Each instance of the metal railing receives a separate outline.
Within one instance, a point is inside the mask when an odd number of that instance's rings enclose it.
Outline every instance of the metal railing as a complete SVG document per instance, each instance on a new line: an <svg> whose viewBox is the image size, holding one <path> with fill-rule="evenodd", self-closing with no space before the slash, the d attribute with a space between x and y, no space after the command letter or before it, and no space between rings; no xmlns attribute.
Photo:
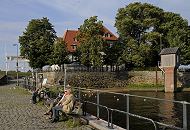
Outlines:
<svg viewBox="0 0 190 130"><path fill-rule="evenodd" d="M115 112L113 111L125 114L131 116L141 119L143 119L151 122L151 124L152 122L155 129L156 130L157 130L156 122L155 122L151 119L141 116L126 112L116 109L113 109L106 106L102 105L99 104L99 105L95 103L87 101L84 102L95 105L98 107L101 107L106 109L107 111L107 116L108 114L107 119L108 126L107 127L111 129L114 129L113 122L113 114L111 113ZM128 130L129 130L129 128L125 128ZM98 117L97 119L99 119Z"/></svg>
<svg viewBox="0 0 190 130"><path fill-rule="evenodd" d="M186 130L188 129L187 114L187 105L190 105L190 103L185 101L179 101L163 99L151 97L141 96L129 94L120 93L112 92L108 92L101 90L101 91L99 90L89 89L77 87L78 88L74 88L77 92L78 90L78 98L81 99L81 92L96 92L96 103L88 101L84 101L87 103L95 105L97 108L96 116L98 120L100 117L100 107L106 109L107 111L107 118L108 126L109 128L113 128L113 112L118 112L126 115L126 129L129 130L130 130L129 124L130 124L129 120L129 116L133 116L134 117L152 122L153 125L155 130L157 130L157 125L164 126L162 127L170 128L178 130ZM163 102L168 102L177 103L182 105L182 109L183 113L182 112L183 118L182 127L178 127L173 125L166 124L161 122L155 121L149 118L131 113L130 112L130 103L129 101L130 97L133 97L145 99L155 100ZM122 111L117 109L109 108L111 107L105 106L100 104L100 94L102 93L107 93L111 94L120 95L124 96L126 101L126 111ZM36 86L35 83L28 79L24 79L26 80L23 80L23 87L24 87L28 89L32 89Z"/></svg>
<svg viewBox="0 0 190 130"><path fill-rule="evenodd" d="M141 96L128 94L112 92L106 92L102 90L101 91L99 90L90 89L82 88L78 87L80 88L74 88L75 91L78 91L78 98L81 99L81 92L96 92L96 103L88 101L84 101L84 102L95 105L97 108L96 116L98 120L100 117L100 107L105 108L107 111L107 117L108 127L112 129L113 129L113 112L118 112L124 114L126 114L126 119L127 117L126 124L126 130L130 130L129 123L129 116L132 116L141 119L146 120L152 123L154 127L155 130L157 130L157 126L159 125L166 128L170 128L178 130L187 130L187 105L190 105L190 103L183 101L178 101L163 99L151 97ZM182 104L183 110L183 128L172 125L166 124L161 122L155 121L149 118L142 116L134 114L129 112L130 111L129 106L130 106L129 101L130 97L135 97L139 98L155 100L165 102L169 102ZM110 107L102 105L100 103L100 94L103 93L107 93L119 95L122 95L126 97L126 111L122 111L117 109L108 108Z"/></svg>

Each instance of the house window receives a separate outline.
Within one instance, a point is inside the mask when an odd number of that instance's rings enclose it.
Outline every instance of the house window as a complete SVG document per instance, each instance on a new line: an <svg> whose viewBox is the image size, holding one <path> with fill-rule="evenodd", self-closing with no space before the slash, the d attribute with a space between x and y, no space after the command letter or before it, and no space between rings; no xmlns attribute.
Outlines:
<svg viewBox="0 0 190 130"><path fill-rule="evenodd" d="M106 33L102 36L105 37L111 37L113 36L109 33Z"/></svg>
<svg viewBox="0 0 190 130"><path fill-rule="evenodd" d="M113 43L110 43L109 45L110 49L113 45Z"/></svg>
<svg viewBox="0 0 190 130"><path fill-rule="evenodd" d="M72 49L75 50L76 50L77 46L78 45L71 45Z"/></svg>
<svg viewBox="0 0 190 130"><path fill-rule="evenodd" d="M74 38L74 41L77 42L77 38Z"/></svg>

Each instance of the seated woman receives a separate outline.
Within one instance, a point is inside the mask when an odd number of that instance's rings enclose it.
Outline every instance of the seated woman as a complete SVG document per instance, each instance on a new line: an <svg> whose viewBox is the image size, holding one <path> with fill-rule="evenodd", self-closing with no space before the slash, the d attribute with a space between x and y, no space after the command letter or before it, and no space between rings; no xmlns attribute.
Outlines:
<svg viewBox="0 0 190 130"><path fill-rule="evenodd" d="M63 92L63 95L59 93L59 94L56 99L50 100L52 99L48 100L47 104L49 105L48 110L43 114L46 115L51 115L51 117L49 117L51 120L52 114L52 108L63 98L65 97L63 96L64 94Z"/></svg>
<svg viewBox="0 0 190 130"><path fill-rule="evenodd" d="M68 84L67 87L66 87L64 92L65 92L62 98L55 107L52 108L52 118L51 122L54 123L52 122L57 122L59 119L59 111L63 111L65 113L71 113L74 103L75 99L73 94L72 93L71 88Z"/></svg>

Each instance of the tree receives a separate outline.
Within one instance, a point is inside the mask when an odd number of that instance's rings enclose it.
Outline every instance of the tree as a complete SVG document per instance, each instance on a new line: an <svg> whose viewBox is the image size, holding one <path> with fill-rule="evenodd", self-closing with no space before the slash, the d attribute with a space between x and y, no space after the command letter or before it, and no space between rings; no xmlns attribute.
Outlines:
<svg viewBox="0 0 190 130"><path fill-rule="evenodd" d="M68 54L66 46L66 43L60 38L59 38L55 41L53 55L52 64L58 64L59 66L63 65L63 64L68 62L69 58L68 60Z"/></svg>
<svg viewBox="0 0 190 130"><path fill-rule="evenodd" d="M164 12L164 10L160 8L147 3L141 4L143 3L136 2L130 4L123 8L120 8L116 16L116 21L115 25L118 31L118 33L122 41L125 45L121 59L124 63L131 64L129 65L138 67L149 66L153 66L157 65L157 61L159 60L159 53L163 47L174 47L179 46L182 52L182 57L186 57L184 48L190 44L185 40L188 34L188 26L187 21L183 19L180 15L174 13L168 12ZM184 63L186 58L182 58Z"/></svg>
<svg viewBox="0 0 190 130"><path fill-rule="evenodd" d="M29 23L22 36L19 36L19 41L20 45L21 55L28 59L30 67L35 68L41 68L45 65L47 65L51 63L52 56L53 50L53 44L56 38L56 33L54 29L52 24L48 21L50 20L46 18L41 18L43 19L32 19Z"/></svg>
<svg viewBox="0 0 190 130"><path fill-rule="evenodd" d="M185 20L178 14L177 14L170 12L166 12L164 15L165 21L167 22L163 22L160 28L162 29L165 35L166 40L167 38L167 43L169 47L176 47L176 46L180 48L181 56L181 63L184 64L190 64L190 55L189 51L190 51L189 45L190 47L190 41L188 40L190 35L190 32L187 20Z"/></svg>
<svg viewBox="0 0 190 130"><path fill-rule="evenodd" d="M80 26L79 31L80 32L77 36L77 40L80 42L80 46L78 49L81 55L79 58L82 64L83 64L89 67L91 65L95 67L101 66L103 64L102 57L100 52L102 51L104 41L102 37L103 35L103 28L102 21L98 21L97 16L93 16L88 19L85 20L83 24L83 25Z"/></svg>
<svg viewBox="0 0 190 130"><path fill-rule="evenodd" d="M122 42L116 41L110 43L109 41L105 41L104 45L103 46L103 52L105 53L104 58L104 63L105 65L109 65L111 66L111 70L113 66L116 65L121 65L121 61L120 63L119 59L121 56L123 50L123 46Z"/></svg>

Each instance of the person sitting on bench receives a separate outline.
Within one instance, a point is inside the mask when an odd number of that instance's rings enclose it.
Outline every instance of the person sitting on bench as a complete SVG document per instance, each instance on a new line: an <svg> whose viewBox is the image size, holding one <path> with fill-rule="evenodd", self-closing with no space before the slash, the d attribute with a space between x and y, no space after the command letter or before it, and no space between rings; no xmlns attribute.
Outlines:
<svg viewBox="0 0 190 130"><path fill-rule="evenodd" d="M41 87L43 88L39 88L35 89L34 87L34 90L32 92L32 102L33 104L37 103L37 98L39 98L39 102L43 97L44 99L44 96L48 96L46 92L47 90L47 88L45 87Z"/></svg>
<svg viewBox="0 0 190 130"><path fill-rule="evenodd" d="M45 78L42 83L42 86L38 88L34 87L36 88L33 88L32 95L32 102L33 104L37 103L37 97L38 97L40 101L41 99L41 95L39 94L43 93L43 90L45 92L47 88L46 87L47 82L47 78ZM44 93L43 96L45 96Z"/></svg>
<svg viewBox="0 0 190 130"><path fill-rule="evenodd" d="M52 118L52 108L63 98L64 98L63 94L64 96L64 92L62 95L60 92L56 99L51 100L50 98L47 102L48 106L49 104L48 110L43 114L46 115L51 115L49 118L50 120Z"/></svg>
<svg viewBox="0 0 190 130"><path fill-rule="evenodd" d="M52 122L57 122L59 119L59 111L63 111L65 113L71 113L74 103L75 99L73 94L72 93L71 88L68 84L67 87L66 87L64 92L65 92L62 99L60 100L56 106L52 108L52 118L51 122L54 123Z"/></svg>

